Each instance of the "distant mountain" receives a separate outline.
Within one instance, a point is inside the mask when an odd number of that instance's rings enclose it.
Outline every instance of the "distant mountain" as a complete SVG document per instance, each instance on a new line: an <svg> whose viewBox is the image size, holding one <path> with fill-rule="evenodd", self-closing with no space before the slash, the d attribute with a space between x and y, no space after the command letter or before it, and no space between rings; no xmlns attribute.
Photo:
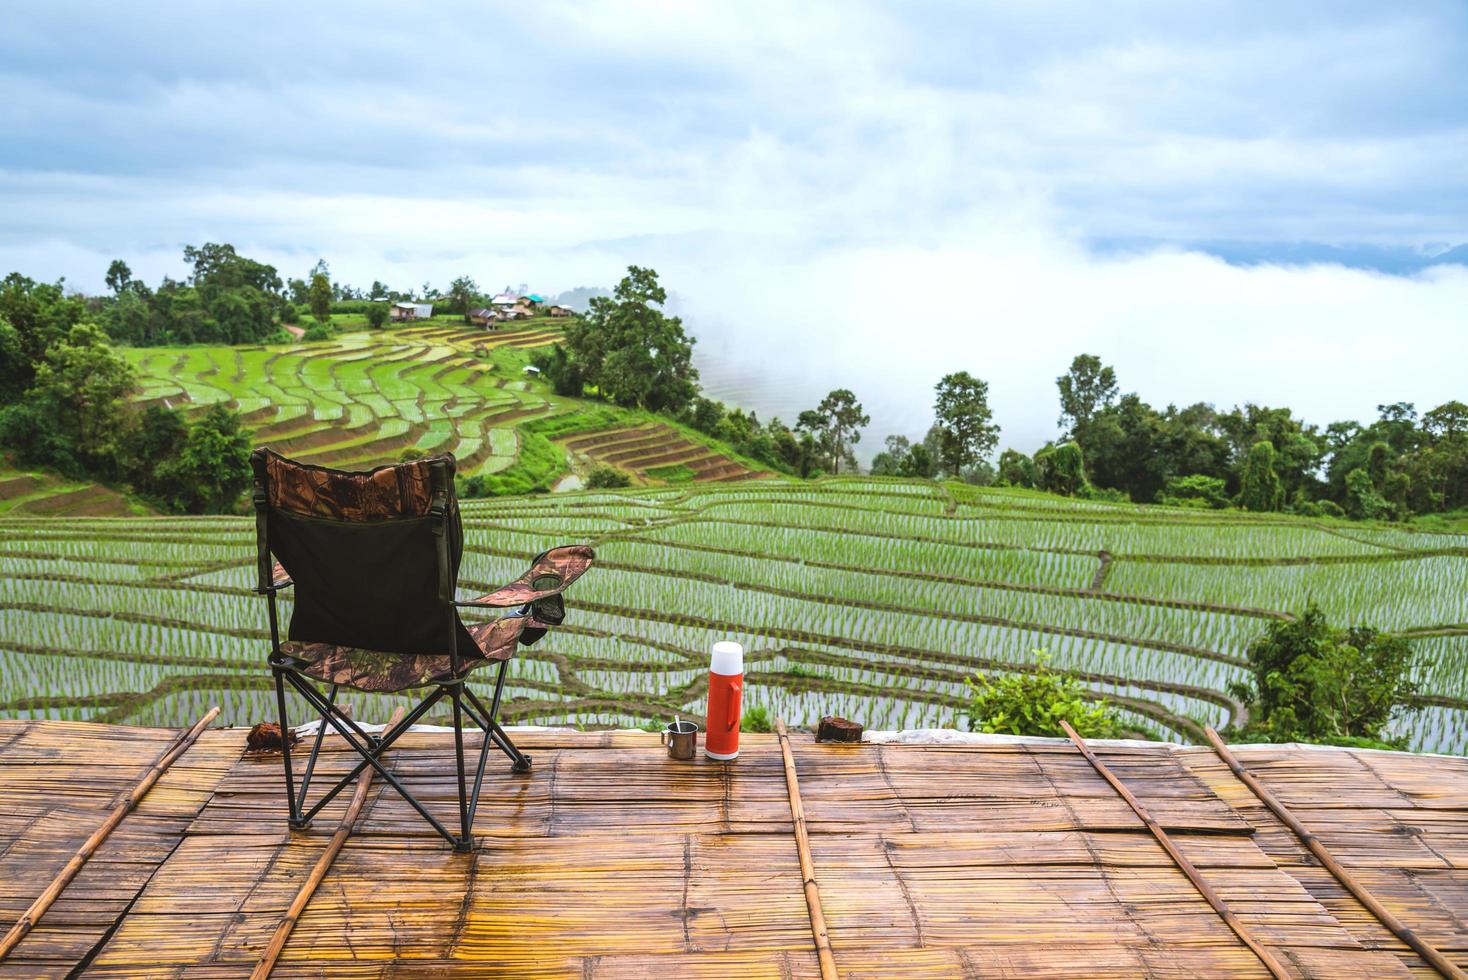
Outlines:
<svg viewBox="0 0 1468 980"><path fill-rule="evenodd" d="M1314 242L1269 242L1238 240L1206 240L1179 242L1145 238L1104 238L1093 240L1092 247L1099 251L1113 253L1140 252L1163 248L1178 248L1210 254L1238 266L1332 264L1396 275L1409 275L1436 266L1448 264L1468 265L1468 243L1451 246L1422 247L1357 244L1336 245Z"/></svg>

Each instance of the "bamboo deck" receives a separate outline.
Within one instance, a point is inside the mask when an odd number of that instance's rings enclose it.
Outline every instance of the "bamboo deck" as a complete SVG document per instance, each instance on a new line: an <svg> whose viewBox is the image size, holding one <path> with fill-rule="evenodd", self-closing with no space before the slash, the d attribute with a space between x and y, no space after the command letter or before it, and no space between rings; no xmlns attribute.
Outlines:
<svg viewBox="0 0 1468 980"><path fill-rule="evenodd" d="M456 855L381 780L372 784L353 831L297 922L272 978L586 977L819 978L781 748L775 736L746 736L737 763L668 761L654 734L517 732L536 768L523 777L492 760L475 826L479 850ZM790 739L813 868L835 964L843 978L1011 977L1268 977L1263 965L1186 878L1132 809L1069 742L966 745L818 745L798 734ZM0 977L248 977L349 805L345 792L302 834L287 833L279 758L242 758L243 730L206 731L167 771L0 967ZM1294 977L1437 976L1343 887L1209 748L1093 746L1098 759L1125 785L1265 949ZM1236 747L1237 758L1403 921L1461 966L1468 965L1468 760L1332 750ZM170 731L52 722L0 722L0 927L9 928L176 736ZM411 733L385 755L393 772L446 816L454 807L452 736ZM328 737L317 779L348 770L355 756Z"/></svg>

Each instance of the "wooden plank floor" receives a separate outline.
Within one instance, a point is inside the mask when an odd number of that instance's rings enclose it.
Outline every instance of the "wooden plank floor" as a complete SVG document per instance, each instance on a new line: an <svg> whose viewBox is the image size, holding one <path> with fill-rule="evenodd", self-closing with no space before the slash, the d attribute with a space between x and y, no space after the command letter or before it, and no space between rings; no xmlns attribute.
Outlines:
<svg viewBox="0 0 1468 980"><path fill-rule="evenodd" d="M779 749L773 736L747 736L737 763L670 762L652 734L527 732L515 736L536 766L518 777L495 755L475 825L477 852L454 854L391 789L375 782L361 819L297 926L273 975L282 978L568 977L818 977ZM949 746L821 745L793 736L815 868L836 961L844 977L1267 977L1262 965L1190 885L1126 804L1067 742ZM0 964L0 976L246 977L334 828L347 793L303 833L287 833L279 758L242 758L242 731L209 731L144 800L12 958ZM1209 750L1159 747L1096 749L1264 945L1299 977L1402 977L1430 972L1329 877ZM1465 964L1468 960L1468 762L1407 755L1240 748L1239 757L1403 918ZM173 736L168 731L0 721L0 916L16 916ZM394 773L447 819L455 809L452 737L428 732L408 734L387 756ZM323 787L357 758L330 737L317 771Z"/></svg>

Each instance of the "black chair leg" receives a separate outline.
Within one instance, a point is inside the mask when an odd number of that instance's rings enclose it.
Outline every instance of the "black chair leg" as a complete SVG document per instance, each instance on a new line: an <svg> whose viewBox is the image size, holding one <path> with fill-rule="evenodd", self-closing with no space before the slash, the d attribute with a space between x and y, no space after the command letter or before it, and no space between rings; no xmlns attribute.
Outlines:
<svg viewBox="0 0 1468 980"><path fill-rule="evenodd" d="M288 826L293 830L302 830L309 827L309 821L303 820L294 787L294 777L290 753L290 729L288 721L284 688L284 673L279 667L272 667L277 695L278 720L281 738L281 749L288 808Z"/></svg>
<svg viewBox="0 0 1468 980"><path fill-rule="evenodd" d="M470 714L485 733L506 755L512 761L512 771L521 774L530 772L532 765L531 758L517 748L497 721L497 715L503 688L506 664L502 662L496 684L494 699L490 708L486 709L469 687L464 686L464 694L478 714Z"/></svg>
<svg viewBox="0 0 1468 980"><path fill-rule="evenodd" d="M455 850L461 852L473 851L473 842L470 827L470 807L467 792L462 723L463 710L461 689L457 686L451 693L456 760L458 799L460 820L460 837L455 842Z"/></svg>

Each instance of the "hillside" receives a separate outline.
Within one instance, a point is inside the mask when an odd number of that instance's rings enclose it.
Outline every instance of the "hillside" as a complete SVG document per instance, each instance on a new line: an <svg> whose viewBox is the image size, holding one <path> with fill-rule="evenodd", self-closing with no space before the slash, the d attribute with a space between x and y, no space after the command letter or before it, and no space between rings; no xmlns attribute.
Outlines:
<svg viewBox="0 0 1468 980"><path fill-rule="evenodd" d="M510 579L529 556L554 543L585 541L596 546L601 562L570 594L568 625L515 659L506 715L511 721L623 726L700 710L709 643L728 635L749 647L748 701L799 724L833 711L883 729L959 724L965 677L978 669L1026 669L1040 648L1125 704L1137 722L1171 738L1194 739L1201 724L1223 725L1240 710L1225 688L1243 675L1243 651L1269 620L1319 601L1334 622L1366 623L1407 634L1424 656L1420 679L1435 703L1403 726L1417 749L1462 752L1468 743L1468 538L1354 524L1086 502L1035 494L914 481L847 478L805 483L771 481L466 501L465 593ZM271 716L263 602L250 593L254 525L246 518L43 519L17 515L0 521L0 714L177 725L219 700L230 723L251 723ZM388 701L353 695L359 717L386 717Z"/></svg>
<svg viewBox="0 0 1468 980"><path fill-rule="evenodd" d="M569 472L601 463L617 466L640 483L652 484L743 479L762 474L700 435L642 413L555 395L528 367L533 349L554 343L560 334L556 321L539 318L516 328L485 332L448 319L381 331L350 331L329 342L272 346L201 346L125 349L141 380L140 404L165 403L177 408L225 402L243 414L255 441L311 463L357 469L397 461L405 450L455 454L461 475L493 477L492 490L548 489Z"/></svg>

